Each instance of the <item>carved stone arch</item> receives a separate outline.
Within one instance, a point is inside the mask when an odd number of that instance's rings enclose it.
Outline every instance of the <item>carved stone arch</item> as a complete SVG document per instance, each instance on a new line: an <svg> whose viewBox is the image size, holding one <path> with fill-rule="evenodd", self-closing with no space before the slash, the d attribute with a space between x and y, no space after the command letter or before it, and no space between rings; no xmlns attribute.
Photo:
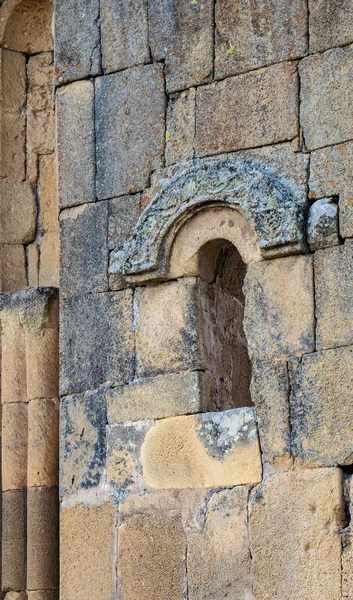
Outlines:
<svg viewBox="0 0 353 600"><path fill-rule="evenodd" d="M52 41L51 24L53 13L53 0L5 0L1 6L0 11L0 44L3 48L27 54L35 54L41 52L51 51L53 43Z"/></svg>

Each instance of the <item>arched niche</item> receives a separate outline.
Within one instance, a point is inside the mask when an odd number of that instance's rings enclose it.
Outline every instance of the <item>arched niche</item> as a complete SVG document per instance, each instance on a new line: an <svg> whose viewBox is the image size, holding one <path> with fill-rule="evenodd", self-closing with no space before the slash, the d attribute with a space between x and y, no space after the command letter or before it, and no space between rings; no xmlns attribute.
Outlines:
<svg viewBox="0 0 353 600"><path fill-rule="evenodd" d="M0 26L0 45L4 48L30 55L39 53L52 51L53 45L51 26L53 14L53 0L6 0L1 7Z"/></svg>

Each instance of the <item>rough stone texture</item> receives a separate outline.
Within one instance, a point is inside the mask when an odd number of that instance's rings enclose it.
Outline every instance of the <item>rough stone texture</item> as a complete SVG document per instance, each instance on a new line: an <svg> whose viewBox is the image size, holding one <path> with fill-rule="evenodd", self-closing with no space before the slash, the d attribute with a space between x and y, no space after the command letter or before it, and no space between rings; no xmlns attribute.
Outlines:
<svg viewBox="0 0 353 600"><path fill-rule="evenodd" d="M231 78L202 87L197 90L196 107L196 150L197 156L203 156L240 149L266 145L292 139L298 135L298 101L297 97L298 81L296 69L296 65L292 63L281 63L255 72Z"/></svg>
<svg viewBox="0 0 353 600"><path fill-rule="evenodd" d="M298 0L294 2L289 2L285 0L271 0L265 3L261 2L254 3L249 0L243 0L236 2L229 0L221 0L216 3L216 41L215 74L217 79L241 73L267 65L285 60L301 57L307 53L307 4L305 0Z"/></svg>
<svg viewBox="0 0 353 600"><path fill-rule="evenodd" d="M28 417L27 404L23 403L5 404L2 408L2 432L1 436L2 448L2 491L17 489L26 487L27 479L27 454L28 444L27 439Z"/></svg>
<svg viewBox="0 0 353 600"><path fill-rule="evenodd" d="M349 534L343 537L342 565L342 600L351 600L353 596L353 551L352 544L351 533L349 530Z"/></svg>
<svg viewBox="0 0 353 600"><path fill-rule="evenodd" d="M140 212L140 194L136 194L134 195L128 195L117 198L111 199L108 204L109 208L108 231L108 246L110 250L121 247L122 245L129 236L138 219Z"/></svg>
<svg viewBox="0 0 353 600"><path fill-rule="evenodd" d="M101 68L100 47L99 0L55 0L55 56L56 78L58 83L70 81L100 74Z"/></svg>
<svg viewBox="0 0 353 600"><path fill-rule="evenodd" d="M319 200L318 200L310 207L309 212L307 230L307 235L309 247L312 251L331 246L339 245L338 226L338 209L337 205L332 198L324 198Z"/></svg>
<svg viewBox="0 0 353 600"><path fill-rule="evenodd" d="M7 244L21 244L31 242L35 238L37 210L35 194L30 183L26 182L18 182L0 179L0 243Z"/></svg>
<svg viewBox="0 0 353 600"><path fill-rule="evenodd" d="M252 363L252 372L251 397L254 403L257 419L262 453L264 461L270 463L283 461L290 451L289 395L289 385L286 361L264 361Z"/></svg>
<svg viewBox="0 0 353 600"><path fill-rule="evenodd" d="M27 257L28 280L28 287L34 288L38 287L39 275L39 247L36 243L32 243L27 246L27 252L26 259ZM22 288L27 286L21 286L20 290ZM20 247L24 249L21 245Z"/></svg>
<svg viewBox="0 0 353 600"><path fill-rule="evenodd" d="M158 61L165 61L166 69L166 84L168 92L184 89L210 80L213 67L213 0L205 0L201 2L191 2L187 0L180 0L174 3L167 0L155 0L148 5L149 13L149 41L153 58Z"/></svg>
<svg viewBox="0 0 353 600"><path fill-rule="evenodd" d="M352 0L346 0L343 2L339 0L309 0L310 22L309 20L310 46L310 52L313 53L322 51L332 47L344 45L353 41L353 5Z"/></svg>
<svg viewBox="0 0 353 600"><path fill-rule="evenodd" d="M353 292L352 272L353 268L353 240L347 240L344 246L318 251L315 255L315 285L316 307L316 344L318 350L338 346L353 344L353 308L351 300Z"/></svg>
<svg viewBox="0 0 353 600"><path fill-rule="evenodd" d="M10 245L0 244L0 290L8 292L17 292L27 286L26 263L25 248L21 245ZM29 285L31 285L31 281L29 281Z"/></svg>
<svg viewBox="0 0 353 600"><path fill-rule="evenodd" d="M190 600L219 600L225 598L251 598L250 564L251 564L247 526L247 513L248 489L244 486L214 493L207 503L207 510L201 530L193 532L188 535L188 551L187 555L188 563L188 596Z"/></svg>
<svg viewBox="0 0 353 600"><path fill-rule="evenodd" d="M178 600L182 597L186 582L185 581L186 542L180 516L141 515L137 514L126 520L119 529L118 542L118 558L117 563L119 596L127 600Z"/></svg>
<svg viewBox="0 0 353 600"><path fill-rule="evenodd" d="M73 297L62 301L61 314L61 374L60 383L61 395L95 388L103 382L109 379L116 383L127 383L133 378L133 359L134 343L132 327L132 292L128 290L115 293L91 294L85 297Z"/></svg>
<svg viewBox="0 0 353 600"><path fill-rule="evenodd" d="M71 396L62 399L60 413L60 496L66 496L76 493L81 489L88 489L99 484L105 462L106 448L105 432L106 420L106 413L104 391Z"/></svg>
<svg viewBox="0 0 353 600"><path fill-rule="evenodd" d="M53 154L40 157L40 177L39 181L40 189L40 200L41 222L44 231L57 231L59 226L58 221L58 206L57 191L56 168L56 159L54 154Z"/></svg>
<svg viewBox="0 0 353 600"><path fill-rule="evenodd" d="M299 353L310 352L314 351L314 308L313 263L311 256L295 256L249 264L245 281L245 305L244 328L247 338L250 357L259 360L267 360L273 357L279 357Z"/></svg>
<svg viewBox="0 0 353 600"><path fill-rule="evenodd" d="M178 281L142 288L135 290L136 364L136 375L140 378L154 376L161 373L203 368L204 364L202 346L202 341L200 337L199 308L199 290L197 280L193 278L185 278Z"/></svg>
<svg viewBox="0 0 353 600"><path fill-rule="evenodd" d="M351 167L353 156L353 143L348 143L321 149L311 154L309 187L310 189L310 197L315 199L327 196L335 196L339 195L339 221L340 233L344 238L353 236L353 175Z"/></svg>
<svg viewBox="0 0 353 600"><path fill-rule="evenodd" d="M97 197L102 199L136 192L146 187L151 171L162 166L165 139L165 96L162 64L154 64L129 69L125 71L96 79L95 89L97 158Z"/></svg>
<svg viewBox="0 0 353 600"><path fill-rule="evenodd" d="M39 591L29 591L27 594L28 600L59 600L59 594L58 590L46 590L42 591L38 590Z"/></svg>
<svg viewBox="0 0 353 600"><path fill-rule="evenodd" d="M43 237L41 242L40 253L39 284L39 286L50 287L59 287L59 264L60 244L59 231L48 231Z"/></svg>
<svg viewBox="0 0 353 600"><path fill-rule="evenodd" d="M53 13L53 4L51 0L11 0L2 5L2 17L0 21L0 43L6 48L27 54L37 54L43 52L49 51L53 49L53 43L51 25Z"/></svg>
<svg viewBox="0 0 353 600"><path fill-rule="evenodd" d="M192 88L179 94L170 94L167 111L166 153L166 164L168 165L186 160L192 159L194 154L195 134L196 98L196 89Z"/></svg>
<svg viewBox="0 0 353 600"><path fill-rule="evenodd" d="M154 378L135 380L127 386L113 388L107 392L107 399L108 421L110 423L148 419L159 419L178 415L198 413L215 408L215 389L213 381L205 373L197 372L187 372L182 374L161 375Z"/></svg>
<svg viewBox="0 0 353 600"><path fill-rule="evenodd" d="M341 472L333 469L322 469L286 472L269 477L251 492L250 526L251 552L254 568L254 585L253 594L257 600L276 598L283 600L300 600L304 598L320 598L320 600L340 600L341 578L341 542L338 530L344 522L344 511Z"/></svg>
<svg viewBox="0 0 353 600"><path fill-rule="evenodd" d="M94 201L95 197L95 149L94 126L94 84L90 81L79 81L58 90L56 108L57 130L58 174L58 186L59 202L62 207L72 206Z"/></svg>
<svg viewBox="0 0 353 600"><path fill-rule="evenodd" d="M60 217L61 241L60 247L61 255L60 281L62 293L66 295L76 295L91 292L99 292L106 291L108 287L107 277L108 259L107 234L108 212L108 202L99 202L98 203L88 204L62 211Z"/></svg>
<svg viewBox="0 0 353 600"><path fill-rule="evenodd" d="M16 315L11 317L2 315L1 323L2 329L2 354L1 377L1 403L27 402L26 375L25 337L23 327Z"/></svg>
<svg viewBox="0 0 353 600"><path fill-rule="evenodd" d="M102 0L100 9L102 38L102 57L103 71L107 73L124 69L143 63L150 62L150 54L148 40L147 0Z"/></svg>
<svg viewBox="0 0 353 600"><path fill-rule="evenodd" d="M27 399L30 400L40 398L56 398L58 395L58 337L57 306L55 306L54 313L54 323L50 324L41 322L40 319L26 327L26 367Z"/></svg>
<svg viewBox="0 0 353 600"><path fill-rule="evenodd" d="M227 486L261 482L262 466L254 413L252 408L242 408L229 411L192 416L174 417L158 421L147 433L141 452L144 481L151 487L163 489L168 488L197 488L217 486Z"/></svg>
<svg viewBox="0 0 353 600"><path fill-rule="evenodd" d="M350 424L353 417L352 389L353 349L349 347L329 350L302 357L300 364L293 371L291 385L291 427L292 449L293 455L303 461L307 461L309 466L352 465L353 434Z"/></svg>
<svg viewBox="0 0 353 600"><path fill-rule="evenodd" d="M58 521L59 503L57 488L39 487L41 488L29 488L27 494L27 585L29 589L57 589L59 581L59 563L53 558L58 556L59 544L59 525Z"/></svg>
<svg viewBox="0 0 353 600"><path fill-rule="evenodd" d="M115 510L112 504L106 503L105 505L94 507L86 507L82 504L62 510L60 523L61 557L60 564L61 574L60 600L111 600L114 586L112 564L111 560L115 544Z"/></svg>
<svg viewBox="0 0 353 600"><path fill-rule="evenodd" d="M26 490L13 490L2 493L2 591L26 589Z"/></svg>
<svg viewBox="0 0 353 600"><path fill-rule="evenodd" d="M59 405L57 400L47 399L40 399L29 402L28 412L28 486L58 486L58 467L59 457L58 438L59 416Z"/></svg>
<svg viewBox="0 0 353 600"><path fill-rule="evenodd" d="M348 47L333 49L322 54L306 58L300 62L299 72L301 84L300 91L300 119L305 143L307 150L314 150L323 146L341 143L353 137L353 90L352 86L353 70L353 47Z"/></svg>

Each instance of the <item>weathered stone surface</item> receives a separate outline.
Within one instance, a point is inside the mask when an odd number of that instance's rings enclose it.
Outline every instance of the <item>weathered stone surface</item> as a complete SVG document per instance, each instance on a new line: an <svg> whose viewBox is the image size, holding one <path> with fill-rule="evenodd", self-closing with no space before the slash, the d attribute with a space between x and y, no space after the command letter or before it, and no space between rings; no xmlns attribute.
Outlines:
<svg viewBox="0 0 353 600"><path fill-rule="evenodd" d="M27 600L29 597L26 592L16 592L10 591L12 592L7 592L5 596L5 600Z"/></svg>
<svg viewBox="0 0 353 600"><path fill-rule="evenodd" d="M128 383L133 377L133 359L134 343L132 327L132 292L128 290L115 293L93 294L83 297L74 297L63 300L61 310L61 393L66 394L95 388L103 382L109 380L118 383Z"/></svg>
<svg viewBox="0 0 353 600"><path fill-rule="evenodd" d="M148 42L148 33L147 0L102 0L100 9L102 38L102 57L103 71L107 73L124 69L143 63L150 62L150 54Z"/></svg>
<svg viewBox="0 0 353 600"><path fill-rule="evenodd" d="M39 180L40 190L40 200L41 222L42 226L45 231L57 231L59 227L57 188L56 173L56 159L54 154L52 154L40 157L40 176Z"/></svg>
<svg viewBox="0 0 353 600"><path fill-rule="evenodd" d="M300 64L299 71L301 84L300 93L300 118L306 149L311 150L324 146L341 143L353 137L353 108L352 99L353 91L352 87L353 69L353 49L350 45L343 48L337 48L315 56L303 59Z"/></svg>
<svg viewBox="0 0 353 600"><path fill-rule="evenodd" d="M317 470L289 471L269 477L251 492L250 528L251 552L254 569L253 593L256 600L279 598L283 600L300 600L304 598L320 598L320 600L340 600L341 578L341 544L339 529L345 521L342 493L341 471L334 469Z"/></svg>
<svg viewBox="0 0 353 600"><path fill-rule="evenodd" d="M307 3L303 0L289 3L285 0L271 0L265 3L253 3L249 0L243 0L235 3L231 0L221 0L216 3L216 47L215 68L216 78L222 78L241 73L273 63L300 57L307 53Z"/></svg>
<svg viewBox="0 0 353 600"><path fill-rule="evenodd" d="M26 376L25 336L24 330L17 315L13 315L12 317L1 315L2 337L2 347L1 384L1 404L17 402L27 402Z"/></svg>
<svg viewBox="0 0 353 600"><path fill-rule="evenodd" d="M273 357L279 357L299 353L310 352L314 350L314 308L313 263L311 256L294 256L249 264L245 281L245 305L244 328L247 338L250 357L259 360L267 360Z"/></svg>
<svg viewBox="0 0 353 600"><path fill-rule="evenodd" d="M353 553L351 532L349 530L349 534L344 536L343 539L342 564L342 600L351 600L353 596Z"/></svg>
<svg viewBox="0 0 353 600"><path fill-rule="evenodd" d="M41 242L40 253L39 284L42 287L55 287L59 288L59 265L60 243L60 238L59 231L49 231L44 234Z"/></svg>
<svg viewBox="0 0 353 600"><path fill-rule="evenodd" d="M60 496L66 496L76 493L81 489L88 489L98 485L102 475L105 462L106 450L105 430L106 422L106 412L104 391L68 396L62 399L60 413Z"/></svg>
<svg viewBox="0 0 353 600"><path fill-rule="evenodd" d="M247 505L249 492L246 486L236 488L214 493L207 503L207 509L201 531L191 532L188 536L187 544L188 548L187 558L188 576L188 593L190 600L219 600L223 598L251 598L250 564L251 564L247 526Z"/></svg>
<svg viewBox="0 0 353 600"><path fill-rule="evenodd" d="M17 292L23 289L27 286L26 263L25 249L23 245L10 245L0 244L0 290L3 292ZM30 280L29 285L32 285Z"/></svg>
<svg viewBox="0 0 353 600"><path fill-rule="evenodd" d="M64 207L87 203L95 200L95 154L94 121L94 84L90 81L76 82L57 91L57 103L56 108L57 130L58 172L58 184L59 204Z"/></svg>
<svg viewBox="0 0 353 600"><path fill-rule="evenodd" d="M27 400L42 398L56 398L58 395L58 339L57 307L56 305L53 314L55 322L51 324L45 323L40 318L35 318L33 324L29 324L26 328L26 368Z"/></svg>
<svg viewBox="0 0 353 600"><path fill-rule="evenodd" d="M315 285L316 307L316 343L319 350L332 347L353 344L353 308L351 300L353 292L352 274L353 270L353 241L347 240L344 246L318 251L315 255Z"/></svg>
<svg viewBox="0 0 353 600"><path fill-rule="evenodd" d="M53 13L53 4L51 0L12 0L2 5L2 17L0 21L0 43L5 47L18 52L22 52L26 54L36 54L53 50L53 42L51 26Z"/></svg>
<svg viewBox="0 0 353 600"><path fill-rule="evenodd" d="M227 486L261 482L262 467L254 412L250 407L228 411L191 416L175 417L158 421L147 433L141 452L144 481L152 488L194 488Z"/></svg>
<svg viewBox="0 0 353 600"><path fill-rule="evenodd" d="M118 542L118 560L117 558L119 596L127 600L178 600L182 598L186 583L185 563L186 559L186 542L180 516L141 515L137 514L126 520L123 525L119 527Z"/></svg>
<svg viewBox="0 0 353 600"><path fill-rule="evenodd" d="M344 45L353 41L353 4L351 0L346 0L342 2L338 0L309 0L309 7L310 15L309 28L310 52L313 53L322 51L332 47Z"/></svg>
<svg viewBox="0 0 353 600"><path fill-rule="evenodd" d="M0 163L2 172L10 179L19 180L25 179L25 154L26 120L24 114L13 114L7 113L2 115L1 124L1 153L2 159Z"/></svg>
<svg viewBox="0 0 353 600"><path fill-rule="evenodd" d="M23 403L9 403L2 406L2 434L1 438L2 446L2 491L25 488L27 483L27 455L28 443L27 439L28 433L28 417L27 404Z"/></svg>
<svg viewBox="0 0 353 600"><path fill-rule="evenodd" d="M252 368L251 397L255 406L261 447L264 460L270 463L283 461L290 451L289 397L289 385L286 361L265 361L253 363Z"/></svg>
<svg viewBox="0 0 353 600"><path fill-rule="evenodd" d="M20 182L0 179L0 243L9 244L19 244L31 242L35 236L37 210L35 194L30 183L26 182Z"/></svg>
<svg viewBox="0 0 353 600"><path fill-rule="evenodd" d="M60 0L55 0L55 56L56 78L58 83L70 81L100 74L101 68L100 45L99 0L69 0L64 2Z"/></svg>
<svg viewBox="0 0 353 600"><path fill-rule="evenodd" d="M58 400L52 399L31 400L28 406L28 452L27 481L29 487L40 486L58 486L58 479L59 446L58 439L59 417L59 405Z"/></svg>
<svg viewBox="0 0 353 600"><path fill-rule="evenodd" d="M108 198L138 191L146 187L151 171L162 166L165 139L165 97L162 65L157 64L131 68L125 71L96 79L95 87L97 158L97 196L101 199Z"/></svg>
<svg viewBox="0 0 353 600"><path fill-rule="evenodd" d="M311 154L309 187L310 189L310 197L314 199L329 196L339 195L339 221L340 233L344 238L353 236L353 173L351 167L353 159L353 143L348 143L321 149Z"/></svg>
<svg viewBox="0 0 353 600"><path fill-rule="evenodd" d="M353 435L351 425L353 414L352 400L353 366L353 352L352 347L346 348L337 348L304 356L297 368L293 368L291 379L291 427L292 451L294 456L315 466L346 465L352 464L353 450Z"/></svg>
<svg viewBox="0 0 353 600"><path fill-rule="evenodd" d="M2 493L2 591L26 589L26 489L13 490Z"/></svg>
<svg viewBox="0 0 353 600"><path fill-rule="evenodd" d="M98 203L86 204L62 211L60 217L61 241L60 247L61 253L61 260L60 279L62 292L66 295L72 295L106 291L108 287L107 277L108 259L107 234L108 220L108 202L99 202Z"/></svg>
<svg viewBox="0 0 353 600"><path fill-rule="evenodd" d="M38 276L39 278L39 247L36 243L32 243L27 246L27 259L28 281L28 286L32 288L38 287L39 283ZM25 260L25 256L23 260L25 271ZM20 287L20 289L26 287L26 285Z"/></svg>
<svg viewBox="0 0 353 600"><path fill-rule="evenodd" d="M166 69L166 84L168 92L185 89L210 80L213 67L213 5L212 0L205 0L201 2L191 2L187 0L180 0L176 3L168 0L155 0L148 5L149 15L149 41L153 58L157 61L165 61Z"/></svg>
<svg viewBox="0 0 353 600"><path fill-rule="evenodd" d="M114 423L128 421L136 421L146 419L157 419L180 415L197 413L214 408L215 396L214 384L210 377L204 373L198 371L179 374L162 375L152 378L134 380L130 385L109 389L107 395L108 423Z"/></svg>
<svg viewBox="0 0 353 600"><path fill-rule="evenodd" d="M186 160L192 159L194 154L195 132L196 98L196 89L192 88L179 94L170 94L167 112L166 153L166 164L168 165Z"/></svg>
<svg viewBox="0 0 353 600"><path fill-rule="evenodd" d="M110 503L97 507L86 507L82 504L62 510L60 524L61 555L60 562L61 573L60 596L61 600L111 600L115 583L113 579L112 557L115 546L115 531L116 523L114 506Z"/></svg>
<svg viewBox="0 0 353 600"><path fill-rule="evenodd" d="M38 590L34 591L28 591L27 595L28 599L29 600L59 600L59 591L57 590Z"/></svg>
<svg viewBox="0 0 353 600"><path fill-rule="evenodd" d="M135 289L136 357L136 374L139 378L155 376L160 373L177 372L190 369L200 369L204 367L204 361L199 316L199 289L197 280L193 278L185 278L178 281Z"/></svg>
<svg viewBox="0 0 353 600"><path fill-rule="evenodd" d="M338 209L337 205L332 198L323 198L313 203L309 210L307 233L308 242L310 250L314 251L325 247L334 246L339 244L338 229Z"/></svg>
<svg viewBox="0 0 353 600"><path fill-rule="evenodd" d="M297 95L298 83L296 69L296 65L292 63L281 63L255 72L231 78L202 87L197 90L196 113L196 150L197 156L203 156L240 149L271 144L292 139L298 135L298 102Z"/></svg>

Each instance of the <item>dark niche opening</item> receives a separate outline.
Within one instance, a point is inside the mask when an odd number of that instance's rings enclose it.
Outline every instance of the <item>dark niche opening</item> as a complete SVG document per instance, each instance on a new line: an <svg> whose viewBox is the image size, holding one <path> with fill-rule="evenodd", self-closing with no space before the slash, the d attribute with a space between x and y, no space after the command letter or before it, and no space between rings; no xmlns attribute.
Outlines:
<svg viewBox="0 0 353 600"><path fill-rule="evenodd" d="M251 363L248 353L247 342L243 326L245 299L243 291L244 280L246 272L246 266L235 246L224 240L214 240L201 247L199 255L199 266L201 298L201 314L203 325L204 344L206 359L206 371L215 380L216 394L215 403L217 410L224 410L249 406L253 406L250 394L251 370Z"/></svg>

